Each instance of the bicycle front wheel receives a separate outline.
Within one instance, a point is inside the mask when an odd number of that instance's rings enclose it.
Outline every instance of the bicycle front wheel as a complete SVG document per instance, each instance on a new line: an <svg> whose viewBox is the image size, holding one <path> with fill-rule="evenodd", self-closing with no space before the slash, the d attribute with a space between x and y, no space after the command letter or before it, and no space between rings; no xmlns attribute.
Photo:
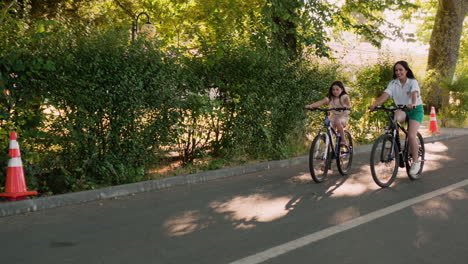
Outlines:
<svg viewBox="0 0 468 264"><path fill-rule="evenodd" d="M342 176L347 175L351 167L353 158L353 143L351 134L349 131L345 131L345 136L347 143L347 145L343 145L339 147L339 154L337 158L337 166L339 171Z"/></svg>
<svg viewBox="0 0 468 264"><path fill-rule="evenodd" d="M313 179L316 183L320 183L324 180L327 174L328 170L328 166L330 159L330 155L329 148L326 143L326 139L327 135L323 133L321 133L315 137L313 141L310 149L309 158L309 167L311 175Z"/></svg>
<svg viewBox="0 0 468 264"><path fill-rule="evenodd" d="M377 138L372 148L371 154L370 165L372 176L376 184L383 188L390 186L396 178L397 173L398 169L399 160L398 149L392 135L385 134Z"/></svg>
<svg viewBox="0 0 468 264"><path fill-rule="evenodd" d="M406 157L405 164L408 177L412 180L416 180L421 178L424 164L425 152L424 142L423 139L422 135L418 132L416 138L418 146L418 159L420 163L420 168L417 174L413 175L410 174L410 169L414 161L412 154L410 152L409 148L407 147L405 154Z"/></svg>

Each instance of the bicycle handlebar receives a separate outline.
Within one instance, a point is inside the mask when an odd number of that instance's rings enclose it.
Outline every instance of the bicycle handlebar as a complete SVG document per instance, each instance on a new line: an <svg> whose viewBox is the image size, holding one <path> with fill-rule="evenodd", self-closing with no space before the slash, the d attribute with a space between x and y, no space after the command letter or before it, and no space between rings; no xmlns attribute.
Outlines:
<svg viewBox="0 0 468 264"><path fill-rule="evenodd" d="M374 110L370 110L373 111L382 110L391 112L395 112L397 110L411 110L405 105L397 105L396 107L392 106L388 107L380 106L375 107Z"/></svg>
<svg viewBox="0 0 468 264"><path fill-rule="evenodd" d="M320 108L315 107L311 108L305 108L306 110L315 111L315 110L320 111L326 112L333 111L342 111L351 110L351 108L341 107L343 108Z"/></svg>

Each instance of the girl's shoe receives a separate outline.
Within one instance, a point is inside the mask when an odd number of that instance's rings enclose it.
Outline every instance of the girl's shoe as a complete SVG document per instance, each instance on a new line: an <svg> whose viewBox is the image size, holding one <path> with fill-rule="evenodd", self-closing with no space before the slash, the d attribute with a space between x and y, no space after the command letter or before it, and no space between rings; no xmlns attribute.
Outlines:
<svg viewBox="0 0 468 264"><path fill-rule="evenodd" d="M347 150L344 152L346 153L351 153L352 149L351 151L351 147L346 144L342 143L340 144L340 148Z"/></svg>

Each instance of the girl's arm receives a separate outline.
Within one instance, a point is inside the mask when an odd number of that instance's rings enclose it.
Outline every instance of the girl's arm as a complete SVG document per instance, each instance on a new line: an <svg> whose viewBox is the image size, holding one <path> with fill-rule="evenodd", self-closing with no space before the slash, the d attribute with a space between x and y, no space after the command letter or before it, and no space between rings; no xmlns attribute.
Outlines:
<svg viewBox="0 0 468 264"><path fill-rule="evenodd" d="M376 107L383 103L390 98L390 95L388 93L384 92L376 101L374 104L369 107L370 110L374 110Z"/></svg>
<svg viewBox="0 0 468 264"><path fill-rule="evenodd" d="M312 108L320 106L326 103L328 103L329 99L327 98L325 98L312 104L304 106L307 108Z"/></svg>
<svg viewBox="0 0 468 264"><path fill-rule="evenodd" d="M349 96L348 95L344 95L346 96L343 96L343 104L345 107L349 107L349 108L351 107L350 100Z"/></svg>

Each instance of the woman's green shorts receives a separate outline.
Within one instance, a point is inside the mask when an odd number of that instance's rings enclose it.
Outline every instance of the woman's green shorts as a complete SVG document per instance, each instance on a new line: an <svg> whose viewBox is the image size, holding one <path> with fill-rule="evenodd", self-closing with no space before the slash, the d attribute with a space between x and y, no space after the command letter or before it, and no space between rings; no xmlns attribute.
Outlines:
<svg viewBox="0 0 468 264"><path fill-rule="evenodd" d="M424 115L423 105L417 105L414 109L410 110L405 110L405 112L410 120L414 120L420 122L418 123L422 123Z"/></svg>

